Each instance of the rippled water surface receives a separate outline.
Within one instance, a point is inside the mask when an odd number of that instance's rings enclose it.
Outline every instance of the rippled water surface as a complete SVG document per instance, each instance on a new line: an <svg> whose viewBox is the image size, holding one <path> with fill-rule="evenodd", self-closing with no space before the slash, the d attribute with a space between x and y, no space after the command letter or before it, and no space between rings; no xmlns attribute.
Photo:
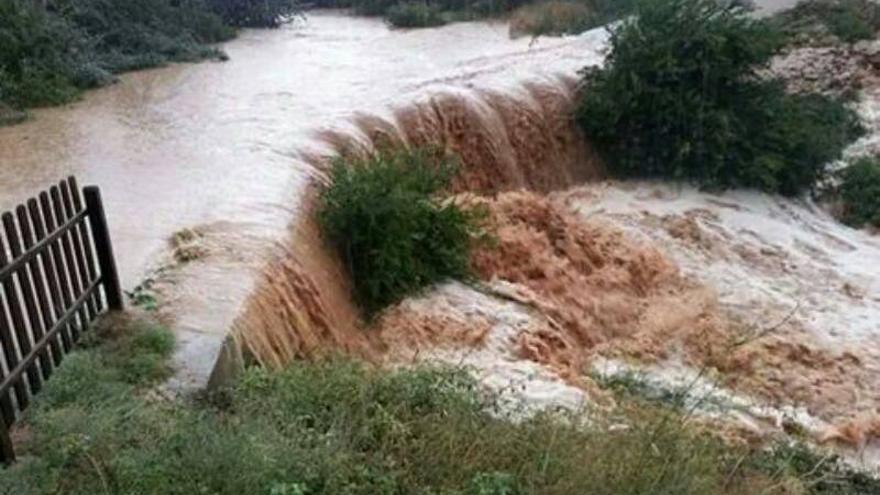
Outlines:
<svg viewBox="0 0 880 495"><path fill-rule="evenodd" d="M391 31L379 20L349 17L334 13L312 13L307 19L277 30L243 32L238 39L223 46L232 59L224 63L185 64L125 75L118 85L89 93L74 105L37 111L34 119L22 125L0 129L0 210L6 210L50 183L73 173L84 183L96 183L102 187L125 286L134 286L173 232L192 225L218 223L270 232L288 223L303 166L295 157L314 140L315 131L342 121L354 111L376 111L436 87L489 86L557 72L572 74L583 64L585 39L509 40L506 24L466 23L428 30Z"/></svg>

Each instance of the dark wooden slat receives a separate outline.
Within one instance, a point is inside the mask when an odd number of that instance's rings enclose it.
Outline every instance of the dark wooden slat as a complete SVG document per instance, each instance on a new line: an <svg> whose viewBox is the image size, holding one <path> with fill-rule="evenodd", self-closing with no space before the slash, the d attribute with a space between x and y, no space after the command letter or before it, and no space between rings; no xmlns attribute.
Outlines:
<svg viewBox="0 0 880 495"><path fill-rule="evenodd" d="M96 280L98 276L93 255L92 245L87 226L84 224L80 226L81 240L85 255L88 274L88 280L92 281ZM78 215L84 213L84 209L80 191L77 184L75 177L70 176L68 182L72 197L75 213ZM97 311L100 312L103 308L103 303L100 295L100 291L96 291L93 297L93 300Z"/></svg>
<svg viewBox="0 0 880 495"><path fill-rule="evenodd" d="M0 269L0 279L4 279L21 268L25 264L37 256L41 250L45 249L50 243L54 242L64 234L66 228L78 222L83 222L86 213L84 212L78 214L75 218L66 224L61 228L52 233L38 243L34 250L26 252L21 258L15 260L4 268Z"/></svg>
<svg viewBox="0 0 880 495"><path fill-rule="evenodd" d="M48 300L45 274L48 269L45 259L41 270L40 258L34 258L29 263L30 274L34 284L34 290L43 324L39 335L35 333L35 337L38 341L42 336L43 331L52 327L54 320L49 299ZM35 245L31 223L31 215L28 209L22 205L16 209L23 244L26 251L32 250ZM51 371L52 364L57 367L61 362L63 357L57 340L53 339L50 343L52 363L43 365Z"/></svg>
<svg viewBox="0 0 880 495"><path fill-rule="evenodd" d="M109 310L123 310L123 298L108 228L102 202L100 190L97 186L89 186L84 189L84 193L90 226L94 237L97 256Z"/></svg>
<svg viewBox="0 0 880 495"><path fill-rule="evenodd" d="M15 461L15 453L7 425L0 421L0 462L7 464L9 464Z"/></svg>
<svg viewBox="0 0 880 495"><path fill-rule="evenodd" d="M68 280L72 291L73 299L78 299L82 292L82 287L79 282L78 276L73 257L73 253L70 241L69 230L59 238L60 240L67 270ZM51 201L57 224L64 225L65 221L62 202L59 188L53 185L50 189ZM75 343L80 338L79 329L85 330L90 320L84 306L80 311L80 329L74 328L73 336Z"/></svg>
<svg viewBox="0 0 880 495"><path fill-rule="evenodd" d="M7 364L10 369L16 365L18 360L12 342L12 333L8 322L6 309L2 299L0 299L0 346ZM9 393L5 393L0 396L0 414L2 414L2 423L7 426L12 425L15 420L16 412ZM23 383L17 383L15 393L18 398L22 393L26 398L26 391ZM6 375L0 367L0 380L5 380ZM0 249L2 249L2 235L0 235ZM0 285L0 295L4 290L1 284Z"/></svg>
<svg viewBox="0 0 880 495"><path fill-rule="evenodd" d="M84 229L85 225L77 223L70 226L73 255L73 259L76 266L80 284L81 291L88 287L93 279L90 279L85 260L80 229ZM66 180L59 183L65 223L66 222L72 220L75 216L73 205L68 183ZM93 299L88 299L86 306L88 314L90 320L94 320L97 315L97 310Z"/></svg>
<svg viewBox="0 0 880 495"><path fill-rule="evenodd" d="M24 266L17 273L21 295L23 301L30 330L23 329L22 333L26 340L27 346L22 345L22 354L28 354L33 347L33 343L41 340L44 333L42 320L37 308L35 295L29 274L33 272L30 262L26 271ZM13 259L21 257L23 252L20 236L12 215L6 212L2 217L2 222ZM48 379L52 371L48 350L44 348L40 353L39 365L35 364L32 368L34 372L40 371L43 379ZM19 207L18 211L23 213L23 207Z"/></svg>
<svg viewBox="0 0 880 495"><path fill-rule="evenodd" d="M48 292L51 298L53 313L58 319L63 314L64 310L63 302L57 278L57 272L50 252L51 248L47 245L40 243L35 247L31 249L39 249L39 256L42 262L46 279ZM46 240L46 233L43 224L42 216L36 199L31 199L26 203L33 223L34 233L38 242ZM69 352L71 344L68 331L59 333L64 348L64 352ZM59 362L63 357L63 353L60 352L56 355Z"/></svg>
<svg viewBox="0 0 880 495"><path fill-rule="evenodd" d="M49 340L55 337L56 334L62 331L75 316L78 311L82 309L86 301L98 288L101 281L99 279L92 284L72 305L51 330L36 344L44 346L47 345ZM7 393L11 387L15 386L15 377L23 373L25 369L37 359L37 352L31 352L20 361L10 372L8 376L0 385L0 393Z"/></svg>
<svg viewBox="0 0 880 495"><path fill-rule="evenodd" d="M15 336L24 325L17 294L12 277L2 280L2 285L6 298L12 329L10 329L4 314L0 321L3 343L3 349L8 367L12 369L18 365L19 359L16 349L16 340ZM16 396L19 408L24 409L29 403L28 393L25 382L20 379L16 379ZM8 263L5 244L0 237L0 268ZM39 379L34 372L34 380Z"/></svg>
<svg viewBox="0 0 880 495"><path fill-rule="evenodd" d="M60 294L63 305L56 306L56 315L61 315L72 305L72 299L66 271L62 256L61 248L58 241L50 243L50 249L56 277L58 291ZM48 193L42 191L39 196L42 216L45 223L47 235L55 234L55 222L52 208L49 201ZM70 328L65 332L61 333L66 352L70 350L73 342L77 341L78 335L78 331L76 321L71 321Z"/></svg>

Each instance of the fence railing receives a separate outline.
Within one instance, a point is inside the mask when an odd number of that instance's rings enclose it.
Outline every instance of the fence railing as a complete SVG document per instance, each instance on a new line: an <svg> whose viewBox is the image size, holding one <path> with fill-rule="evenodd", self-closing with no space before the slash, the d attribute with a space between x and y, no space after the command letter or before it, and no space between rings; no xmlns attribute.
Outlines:
<svg viewBox="0 0 880 495"><path fill-rule="evenodd" d="M9 463L16 459L9 430L55 370L95 319L104 311L122 309L122 297L99 188L92 186L84 188L82 196L75 179L70 177L0 216L0 362L0 462Z"/></svg>

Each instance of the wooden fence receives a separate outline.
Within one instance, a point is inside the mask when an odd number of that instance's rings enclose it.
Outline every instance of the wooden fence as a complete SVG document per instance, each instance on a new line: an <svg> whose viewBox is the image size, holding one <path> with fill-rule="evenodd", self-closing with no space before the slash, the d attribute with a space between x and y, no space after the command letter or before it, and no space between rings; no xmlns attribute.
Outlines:
<svg viewBox="0 0 880 495"><path fill-rule="evenodd" d="M11 427L94 320L104 311L122 309L122 297L99 188L93 186L84 188L82 196L74 178L70 177L0 217L0 367L0 461L9 464L15 456L9 433Z"/></svg>

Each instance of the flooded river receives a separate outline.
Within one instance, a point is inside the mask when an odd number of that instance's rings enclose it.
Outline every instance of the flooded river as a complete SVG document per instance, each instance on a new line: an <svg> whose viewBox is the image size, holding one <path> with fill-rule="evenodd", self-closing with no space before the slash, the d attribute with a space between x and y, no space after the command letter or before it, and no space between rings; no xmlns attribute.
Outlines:
<svg viewBox="0 0 880 495"><path fill-rule="evenodd" d="M82 100L67 106L36 111L33 119L19 126L0 128L0 211L7 210L53 182L72 174L85 184L101 185L123 284L127 290L136 286L168 258L169 240L181 229L197 228L212 235L227 256L209 259L175 279L172 299L179 299L175 315L183 362L206 356L201 375L212 365L218 344L250 291L255 269L262 268L267 249L282 246L299 207L302 188L313 171L303 156L321 150L321 130L353 131L354 113L387 115L391 109L439 92L469 94L475 90L522 90L522 82L559 84L558 76L573 78L581 67L601 63L606 34L600 29L572 38L509 39L507 23L460 23L434 29L390 30L382 20L354 17L332 12L311 12L307 18L277 30L247 30L223 47L231 59L222 63L183 64L123 75L117 85L86 93Z"/></svg>
<svg viewBox="0 0 880 495"><path fill-rule="evenodd" d="M554 72L572 73L585 63L583 40L542 39L532 45L528 39L510 41L506 24L464 23L441 28L406 32L389 30L381 20L348 17L333 13L310 13L307 19L278 30L248 31L223 47L230 57L230 62L179 65L124 75L118 85L87 93L82 101L64 107L41 110L26 124L0 130L0 210L8 209L50 183L70 174L102 186L125 286L137 284L173 232L186 227L219 222L237 224L269 233L289 223L294 194L304 175L295 153L309 147L317 130L343 122L353 111L376 111L435 87L465 87L479 80L481 85L545 76Z"/></svg>

